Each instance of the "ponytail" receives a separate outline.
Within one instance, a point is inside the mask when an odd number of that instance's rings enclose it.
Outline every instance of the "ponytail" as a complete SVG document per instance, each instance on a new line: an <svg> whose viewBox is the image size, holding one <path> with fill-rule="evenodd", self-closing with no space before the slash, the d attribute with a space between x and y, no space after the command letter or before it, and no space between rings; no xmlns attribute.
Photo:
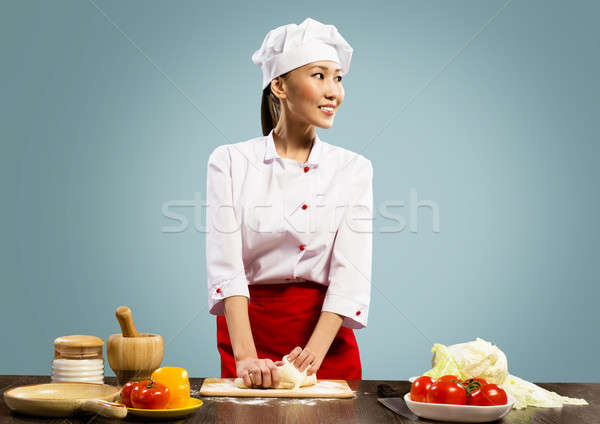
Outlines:
<svg viewBox="0 0 600 424"><path fill-rule="evenodd" d="M263 90L261 104L261 117L262 131L264 136L268 135L276 126L281 114L281 105L280 101L272 92L269 85ZM279 76L284 79L288 77L289 72L286 73Z"/></svg>

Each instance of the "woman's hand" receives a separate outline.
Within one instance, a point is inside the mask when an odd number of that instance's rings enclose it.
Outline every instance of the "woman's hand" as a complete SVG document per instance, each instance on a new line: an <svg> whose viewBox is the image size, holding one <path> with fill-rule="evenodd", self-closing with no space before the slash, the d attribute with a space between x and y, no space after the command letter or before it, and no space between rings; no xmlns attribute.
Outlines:
<svg viewBox="0 0 600 424"><path fill-rule="evenodd" d="M279 362L275 363L270 359L246 358L236 361L236 366L237 376L243 379L244 383L247 387L252 387L256 386L264 388L279 386L280 378L277 366Z"/></svg>
<svg viewBox="0 0 600 424"><path fill-rule="evenodd" d="M288 356L289 361L300 371L302 372L308 367L307 375L315 374L318 370L324 358L323 356L317 354L308 346L303 349L298 346L292 350Z"/></svg>
<svg viewBox="0 0 600 424"><path fill-rule="evenodd" d="M307 375L311 375L316 373L320 367L331 345L343 322L343 316L338 314L326 311L322 311L316 326L309 340L304 349L298 346L292 350L288 356L290 362L302 372L308 367Z"/></svg>

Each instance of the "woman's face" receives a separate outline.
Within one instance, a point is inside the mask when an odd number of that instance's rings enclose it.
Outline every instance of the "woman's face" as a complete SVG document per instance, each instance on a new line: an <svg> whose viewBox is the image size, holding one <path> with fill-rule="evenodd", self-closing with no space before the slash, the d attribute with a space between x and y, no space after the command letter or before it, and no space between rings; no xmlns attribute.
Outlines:
<svg viewBox="0 0 600 424"><path fill-rule="evenodd" d="M292 71L284 82L285 88L285 98L288 111L296 119L321 128L330 128L333 124L335 115L344 98L345 93L343 88L341 70L338 63L331 61L318 61L307 64Z"/></svg>

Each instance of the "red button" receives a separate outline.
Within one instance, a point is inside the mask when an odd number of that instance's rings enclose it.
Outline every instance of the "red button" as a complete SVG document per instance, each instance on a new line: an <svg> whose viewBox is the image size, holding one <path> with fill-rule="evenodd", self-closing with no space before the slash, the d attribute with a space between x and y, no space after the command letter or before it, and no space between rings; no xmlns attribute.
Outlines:
<svg viewBox="0 0 600 424"><path fill-rule="evenodd" d="M304 172L307 173L308 172L310 168L308 167L304 167Z"/></svg>
<svg viewBox="0 0 600 424"><path fill-rule="evenodd" d="M303 204L302 207L302 209L305 209L303 210L307 209L308 206L305 204Z"/></svg>
<svg viewBox="0 0 600 424"><path fill-rule="evenodd" d="M305 245L301 244L299 247L299 248L302 252L305 248Z"/></svg>
<svg viewBox="0 0 600 424"><path fill-rule="evenodd" d="M358 316L362 313L361 312L360 310L356 312L357 317Z"/></svg>
<svg viewBox="0 0 600 424"><path fill-rule="evenodd" d="M221 289L219 288L217 288L216 291L217 293L221 293Z"/></svg>

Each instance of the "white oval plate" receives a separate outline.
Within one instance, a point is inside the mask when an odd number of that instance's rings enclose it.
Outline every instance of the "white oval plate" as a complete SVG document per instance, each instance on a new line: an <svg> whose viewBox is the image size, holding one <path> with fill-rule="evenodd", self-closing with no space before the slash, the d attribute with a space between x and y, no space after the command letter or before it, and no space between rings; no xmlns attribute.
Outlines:
<svg viewBox="0 0 600 424"><path fill-rule="evenodd" d="M490 406L478 406L464 405L442 404L419 402L415 402L410 399L410 393L404 394L404 399L409 409L416 415L423 418L453 422L479 423L499 420L510 412L515 401L515 399L508 395L508 403L504 405Z"/></svg>

